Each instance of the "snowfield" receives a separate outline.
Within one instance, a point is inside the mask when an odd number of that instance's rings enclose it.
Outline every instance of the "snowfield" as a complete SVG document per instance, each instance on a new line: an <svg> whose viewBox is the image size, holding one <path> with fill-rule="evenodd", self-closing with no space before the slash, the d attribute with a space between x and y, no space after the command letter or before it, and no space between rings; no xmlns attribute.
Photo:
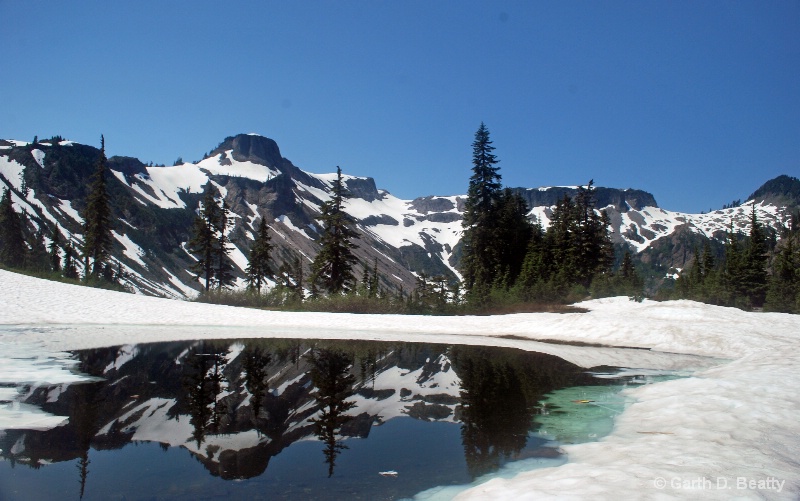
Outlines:
<svg viewBox="0 0 800 501"><path fill-rule="evenodd" d="M800 316L747 312L686 301L634 303L623 297L581 302L589 313L446 317L272 312L186 302L99 290L41 280L0 270L0 381L5 383L31 380L31 365L22 359L34 349L64 362L46 367L50 384L70 383L69 361L63 358L66 350L182 339L272 337L322 337L342 339L395 340L506 346L554 354L584 367L607 365L693 371L690 377L624 390L634 402L617 419L612 433L597 442L562 446L569 459L564 465L521 472L511 478L496 478L469 488L438 488L418 494L417 499L616 499L799 499L800 491ZM574 341L603 344L609 348L543 344L534 340ZM638 347L650 350L626 350L612 347Z"/></svg>

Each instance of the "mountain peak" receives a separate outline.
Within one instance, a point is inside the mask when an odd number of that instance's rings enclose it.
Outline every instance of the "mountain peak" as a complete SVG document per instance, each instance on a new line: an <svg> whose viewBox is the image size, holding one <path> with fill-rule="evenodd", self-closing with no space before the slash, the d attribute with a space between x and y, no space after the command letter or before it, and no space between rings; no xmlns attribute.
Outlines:
<svg viewBox="0 0 800 501"><path fill-rule="evenodd" d="M276 168L280 166L284 161L278 146L276 142L269 138L255 134L240 134L228 137L216 148L211 152L211 156L224 153L231 150L233 159L240 162L248 161L258 164Z"/></svg>
<svg viewBox="0 0 800 501"><path fill-rule="evenodd" d="M747 201L764 202L772 203L778 205L800 206L800 179L786 175L781 175L766 182L749 197Z"/></svg>

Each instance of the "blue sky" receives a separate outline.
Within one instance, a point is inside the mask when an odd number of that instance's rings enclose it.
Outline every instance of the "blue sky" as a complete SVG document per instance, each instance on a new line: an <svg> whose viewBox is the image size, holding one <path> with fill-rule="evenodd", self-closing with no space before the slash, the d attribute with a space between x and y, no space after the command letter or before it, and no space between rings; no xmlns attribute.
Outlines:
<svg viewBox="0 0 800 501"><path fill-rule="evenodd" d="M109 155L133 155L144 161L171 164L175 159L198 160L227 136L252 131L275 139L288 159L308 172L333 172L338 164L346 173L374 177L379 186L402 198L465 193L471 167L471 143L481 120L489 127L506 186L578 185L594 178L596 185L649 190L665 209L698 213L747 196L767 180L780 174L800 175L800 2L793 0L757 1L485 1L143 1L129 2L0 0L0 46L2 54L0 137L27 140L57 135L96 146L104 133Z"/></svg>

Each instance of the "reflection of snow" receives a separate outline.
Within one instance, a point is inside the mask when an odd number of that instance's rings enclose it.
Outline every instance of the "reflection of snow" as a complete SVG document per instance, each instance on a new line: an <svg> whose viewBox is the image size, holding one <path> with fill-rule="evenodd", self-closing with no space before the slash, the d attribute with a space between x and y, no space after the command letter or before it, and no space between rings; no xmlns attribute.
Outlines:
<svg viewBox="0 0 800 501"><path fill-rule="evenodd" d="M132 360L139 352L138 347L131 345L126 345L119 348L117 357L115 361L110 363L106 366L104 370L104 374L112 370L118 370L126 363Z"/></svg>
<svg viewBox="0 0 800 501"><path fill-rule="evenodd" d="M74 372L74 368L77 362L70 353L60 352L45 352L40 345L21 342L7 345L1 342L0 357L0 409L0 430L18 428L44 430L56 427L67 419L62 416L55 416L31 405L19 401L24 398L23 389L40 386L54 386L48 394L47 402L52 402L69 384L96 380L90 377ZM10 335L15 335L20 332L14 329Z"/></svg>

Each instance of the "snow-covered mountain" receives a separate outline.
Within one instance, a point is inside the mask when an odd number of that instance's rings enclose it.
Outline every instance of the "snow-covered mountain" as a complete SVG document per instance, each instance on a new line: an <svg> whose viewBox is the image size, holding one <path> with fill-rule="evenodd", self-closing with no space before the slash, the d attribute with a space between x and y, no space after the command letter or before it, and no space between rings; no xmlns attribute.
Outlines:
<svg viewBox="0 0 800 501"><path fill-rule="evenodd" d="M279 264L299 254L309 265L318 250L318 229L315 219L321 203L328 199L335 174L314 174L302 170L283 157L274 140L250 134L227 138L201 161L171 166L149 166L132 157L111 157L109 187L117 221L114 231L116 241L113 257L129 275L128 285L139 293L177 297L192 296L200 285L188 270L193 260L186 250L192 223L204 186L210 182L217 188L234 214L234 225L229 235L234 246L231 255L241 285L258 218L265 217L274 231L275 259ZM371 177L343 176L352 197L346 203L346 211L356 219L360 238L356 255L370 266L376 260L384 287L412 290L417 273L458 277L464 196L428 196L405 201L378 187ZM597 208L605 208L611 217L614 242L635 252L640 258L665 274L670 267L683 268L699 238L720 238L731 224L738 230L746 233L753 204L760 220L774 228L785 224L798 199L768 190L739 206L706 214L687 214L660 209L651 193L630 189L596 188ZM37 142L0 141L0 182L12 190L15 209L26 212L33 225L58 225L64 239L82 242L80 211L84 206L88 181L100 152L96 148L58 139ZM547 227L554 203L565 195L573 195L578 187L544 187L540 188L515 188L531 206L531 218ZM800 181L783 175L794 188Z"/></svg>

